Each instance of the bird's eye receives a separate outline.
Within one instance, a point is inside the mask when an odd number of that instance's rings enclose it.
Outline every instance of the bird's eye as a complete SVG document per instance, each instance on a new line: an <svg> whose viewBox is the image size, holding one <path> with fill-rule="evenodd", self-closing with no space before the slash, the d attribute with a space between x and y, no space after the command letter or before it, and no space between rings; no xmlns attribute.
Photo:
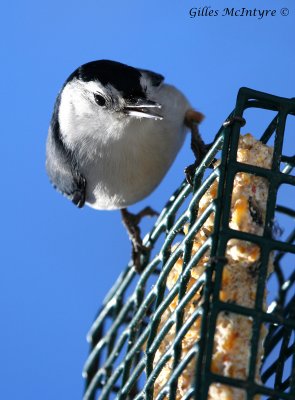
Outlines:
<svg viewBox="0 0 295 400"><path fill-rule="evenodd" d="M104 106L106 104L106 100L105 99L102 95L98 94L94 94L94 98L96 103L100 106Z"/></svg>

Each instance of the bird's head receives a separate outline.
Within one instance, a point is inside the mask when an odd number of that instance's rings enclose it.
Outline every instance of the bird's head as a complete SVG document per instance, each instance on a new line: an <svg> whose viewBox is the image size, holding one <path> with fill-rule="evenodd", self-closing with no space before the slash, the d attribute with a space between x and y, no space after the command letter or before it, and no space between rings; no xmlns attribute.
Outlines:
<svg viewBox="0 0 295 400"><path fill-rule="evenodd" d="M162 119L161 112L161 105L155 101L155 94L161 85L164 76L146 70L142 70L125 65L117 62L105 60L100 60L87 63L81 66L72 73L65 83L60 95L58 114L59 123L64 136L67 136L67 130L75 129L79 130L84 128L88 130L102 128L106 128L115 122L138 118L158 120Z"/></svg>

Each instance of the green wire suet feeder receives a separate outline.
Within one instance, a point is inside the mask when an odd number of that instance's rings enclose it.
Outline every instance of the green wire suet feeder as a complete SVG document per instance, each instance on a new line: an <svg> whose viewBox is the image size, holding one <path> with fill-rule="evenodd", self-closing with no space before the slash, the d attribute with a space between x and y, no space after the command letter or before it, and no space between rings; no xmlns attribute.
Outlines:
<svg viewBox="0 0 295 400"><path fill-rule="evenodd" d="M241 88L237 97L236 107L229 117L243 117L251 123L247 115L254 111L258 114L267 112L273 114L259 140L274 148L270 169L237 161L237 156L241 127L238 121L223 125L216 136L213 146L195 173L193 189L187 182L183 182L167 203L150 233L144 238L144 245L153 247L150 260L142 273L137 274L131 264L124 270L107 296L89 333L90 353L85 365L84 374L86 381L84 400L105 399L132 400L179 399L179 386L185 372L190 368L190 378L181 399L206 400L211 397L210 388L230 388L229 393L240 393L243 399L295 399L295 225L295 177L292 173L295 165L294 140L287 147L286 122L295 117L295 100L275 96L246 88ZM246 361L247 374L244 378L221 374L211 366L216 352L215 336L220 316L238 315L251 322L248 357ZM221 293L227 256L227 246L231 240L252 243L259 248L259 260L255 265L255 294L252 308L222 298ZM241 173L264 179L268 188L263 226L260 234L236 230L229 225L233 216L231 205L235 177ZM193 250L195 237L203 229L210 212L214 214L214 223L212 232L197 251ZM217 186L216 196L202 215L198 214L201 199L215 182ZM210 255L202 273L191 286L192 273L205 254ZM188 350L183 348L184 339L198 323L198 336ZM175 284L168 289L167 284L180 257L181 265ZM169 363L171 371L163 385L157 389L158 382ZM199 301L195 301L193 313L186 319L187 309L195 299L197 293ZM268 277L272 291L268 296L268 305L264 304ZM163 343L173 329L172 339L163 351ZM280 190L285 192L288 204L281 204ZM260 347L263 355L262 367L257 369ZM254 207L248 207L258 222L259 217ZM269 278L269 262L271 258L274 271ZM267 333L264 342L262 338L263 330ZM220 160L218 165L212 166L216 159ZM171 313L172 301L175 307Z"/></svg>

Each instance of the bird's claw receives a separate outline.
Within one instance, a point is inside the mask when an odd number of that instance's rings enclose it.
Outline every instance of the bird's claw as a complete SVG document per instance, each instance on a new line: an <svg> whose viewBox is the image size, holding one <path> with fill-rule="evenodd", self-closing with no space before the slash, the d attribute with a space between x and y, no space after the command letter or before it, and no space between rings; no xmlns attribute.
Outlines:
<svg viewBox="0 0 295 400"><path fill-rule="evenodd" d="M199 166L211 147L212 143L210 144L205 144L200 135L198 127L199 123L201 123L204 118L203 114L197 111L191 109L186 112L185 117L185 123L191 130L191 147L196 159L194 163L185 168L184 172L185 172L187 182L192 186L195 173L198 166Z"/></svg>
<svg viewBox="0 0 295 400"><path fill-rule="evenodd" d="M186 181L192 186L193 186L193 182L195 173L197 167L197 163L195 161L195 163L188 166L184 169L184 172L186 176Z"/></svg>
<svg viewBox="0 0 295 400"><path fill-rule="evenodd" d="M135 217L134 220L136 224L139 224L143 217L144 218L146 216L152 217L155 216L159 216L159 213L148 206L149 207L146 207L138 213L136 214L131 214Z"/></svg>
<svg viewBox="0 0 295 400"><path fill-rule="evenodd" d="M244 125L245 127L246 121L243 117L239 116L234 116L229 118L223 123L224 128L225 127L227 127L232 125L236 122L240 124L242 128Z"/></svg>
<svg viewBox="0 0 295 400"><path fill-rule="evenodd" d="M121 209L122 216L122 220L127 230L130 239L132 243L132 258L135 270L140 273L144 270L143 258L146 258L149 254L151 247L143 245L140 233L139 222L146 216L157 216L160 214L154 210L150 207L145 207L143 210L136 214L131 213L125 209Z"/></svg>
<svg viewBox="0 0 295 400"><path fill-rule="evenodd" d="M142 243L138 243L138 241L135 245L133 241L132 242L132 259L134 267L136 271L136 272L140 273L142 272L144 268L143 261L143 257L144 257L148 256L151 249L151 248L149 245L148 247L143 245Z"/></svg>

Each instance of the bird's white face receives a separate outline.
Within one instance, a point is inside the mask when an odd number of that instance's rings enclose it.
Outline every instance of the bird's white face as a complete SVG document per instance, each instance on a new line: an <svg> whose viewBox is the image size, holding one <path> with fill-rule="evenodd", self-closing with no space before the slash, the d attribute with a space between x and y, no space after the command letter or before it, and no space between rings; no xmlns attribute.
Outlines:
<svg viewBox="0 0 295 400"><path fill-rule="evenodd" d="M127 125L135 119L142 118L157 119L161 119L160 112L161 105L156 103L158 87L153 87L148 78L143 75L140 82L143 90L146 95L146 99L125 99L119 91L110 84L104 86L98 81L92 81L86 82L75 78L66 85L61 94L61 100L59 110L59 122L62 135L69 148L73 148L82 138L84 143L87 138L99 137L101 141L115 140L123 134Z"/></svg>
<svg viewBox="0 0 295 400"><path fill-rule="evenodd" d="M163 83L164 77L151 71L133 68L123 64L106 60L98 60L80 66L69 76L56 102L50 126L47 145L47 169L51 180L61 192L66 194L77 204L81 205L85 202L95 209L112 209L125 207L145 197L157 186L171 164L183 142L186 130L184 123L185 112L190 108L188 101L179 90L172 86Z"/></svg>

